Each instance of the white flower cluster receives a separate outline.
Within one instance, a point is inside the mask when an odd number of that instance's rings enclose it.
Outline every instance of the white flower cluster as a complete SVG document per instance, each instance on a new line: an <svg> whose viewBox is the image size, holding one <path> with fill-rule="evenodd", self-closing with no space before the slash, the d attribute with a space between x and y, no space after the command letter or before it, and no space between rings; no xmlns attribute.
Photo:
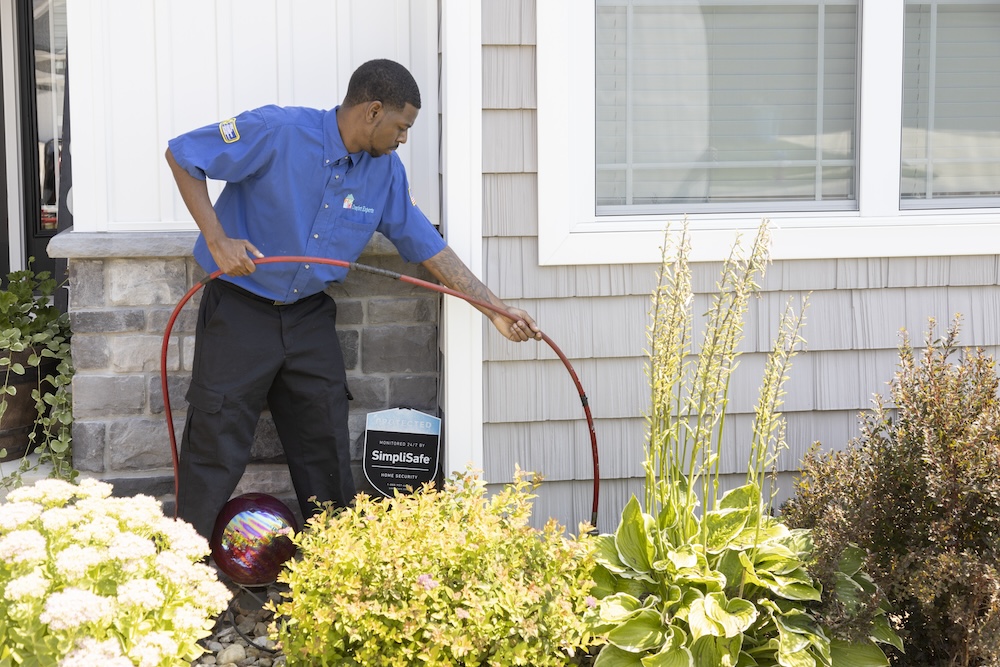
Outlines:
<svg viewBox="0 0 1000 667"><path fill-rule="evenodd" d="M107 622L114 611L110 599L96 594L90 591L76 588L67 588L49 596L44 603L44 610L38 620L55 630L71 630L87 623Z"/></svg>
<svg viewBox="0 0 1000 667"><path fill-rule="evenodd" d="M200 561L210 552L207 542L186 523L164 517L159 503L151 497L114 498L109 484L86 478L77 485L58 480L45 480L10 492L0 509L0 643L27 659L63 667L164 667L187 665L202 652L196 641L209 635L215 618L227 605L231 595L212 569ZM21 629L15 637L4 630L12 626Z"/></svg>
<svg viewBox="0 0 1000 667"><path fill-rule="evenodd" d="M123 655L118 641L111 639L100 642L92 638L85 638L78 641L76 647L59 663L60 667L94 667L98 665L102 667L134 667L133 661Z"/></svg>

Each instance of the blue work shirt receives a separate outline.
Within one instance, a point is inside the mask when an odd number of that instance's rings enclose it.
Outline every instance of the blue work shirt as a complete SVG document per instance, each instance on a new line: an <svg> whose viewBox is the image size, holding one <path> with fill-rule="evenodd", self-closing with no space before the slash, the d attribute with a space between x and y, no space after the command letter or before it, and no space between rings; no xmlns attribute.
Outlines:
<svg viewBox="0 0 1000 667"><path fill-rule="evenodd" d="M298 107L264 106L225 121L188 132L169 141L169 147L177 163L195 178L221 180L227 182L214 207L228 237L248 239L266 256L311 256L355 262L376 230L391 240L404 260L418 264L444 249L445 241L412 199L402 161L394 152L376 158L365 152L347 153L337 125L336 109L327 111ZM280 302L292 302L323 290L329 283L345 279L348 268L319 264L277 263L260 265L251 276L225 278L257 295ZM194 258L209 273L219 270L201 234L194 247Z"/></svg>

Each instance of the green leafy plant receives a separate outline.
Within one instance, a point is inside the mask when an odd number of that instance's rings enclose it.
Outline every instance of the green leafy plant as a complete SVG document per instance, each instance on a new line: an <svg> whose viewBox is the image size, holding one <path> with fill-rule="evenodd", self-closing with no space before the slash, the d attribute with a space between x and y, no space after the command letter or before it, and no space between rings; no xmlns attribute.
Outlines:
<svg viewBox="0 0 1000 667"><path fill-rule="evenodd" d="M720 458L730 378L737 364L745 311L768 261L768 229L763 223L746 257L737 246L724 264L697 351L692 343L693 299L689 262L690 244L686 228L675 249L665 244L658 285L652 296L648 374L652 398L647 430L645 506L634 496L624 508L616 533L597 537L594 595L600 599L596 632L606 633L608 644L598 654L597 667L668 667L776 665L791 667L822 665L885 665L885 655L869 637L852 643L831 638L809 608L824 593L806 569L814 547L809 530L791 530L769 512L774 488L767 473L784 444L784 423L780 413L790 362L801 342L802 317L787 304L766 366L755 412L745 484L727 493L720 493ZM845 560L841 567L847 580L865 581L860 564Z"/></svg>
<svg viewBox="0 0 1000 667"><path fill-rule="evenodd" d="M860 416L860 435L842 451L824 453L815 446L803 463L794 498L783 509L789 523L812 529L817 541L816 575L828 585L838 585L833 566L850 543L867 552L871 577L888 598L907 648L906 656L893 655L894 663L912 666L951 665L980 666L1000 664L1000 388L993 360L981 350L958 348L959 320L954 321L942 338L936 338L932 319L923 352L915 352L905 337L899 351L900 368L890 384L891 404L876 396L873 410ZM830 624L841 624L845 610L838 604L826 604L819 612ZM879 597L859 596L855 603L870 611L879 607Z"/></svg>
<svg viewBox="0 0 1000 667"><path fill-rule="evenodd" d="M71 334L68 316L60 311L51 301L58 284L47 271L36 273L30 268L30 259L28 269L8 273L6 288L0 291L0 426L10 428L4 420L11 400L17 394L16 377L25 376L26 366L35 369L36 384L30 391L35 410L34 423L28 435L28 445L14 472L0 475L0 485L8 489L18 486L24 473L43 465L51 465L50 476L69 481L76 479L77 472L72 466L71 437L72 414L71 385L73 370L70 345ZM34 464L28 454L39 454ZM0 457L6 457L7 451L0 449Z"/></svg>
<svg viewBox="0 0 1000 667"><path fill-rule="evenodd" d="M30 666L41 667L169 667L187 665L204 652L197 641L210 635L217 614L226 608L230 597L227 587L218 581L213 569L200 562L209 552L209 544L186 523L165 517L157 500L147 496L113 498L110 484L86 478L77 485L52 478L12 490L0 508L0 667Z"/></svg>
<svg viewBox="0 0 1000 667"><path fill-rule="evenodd" d="M468 666L563 665L582 658L593 639L585 619L597 602L590 594L593 563L586 525L578 538L567 538L562 528L551 519L540 532L528 525L534 481L519 471L513 483L488 498L483 480L470 472L448 478L440 490L429 484L412 494L374 500L361 493L351 509L327 509L310 519L307 529L295 537L302 558L290 561L278 579L290 587L285 598L277 607L276 634L290 666L464 665Z"/></svg>

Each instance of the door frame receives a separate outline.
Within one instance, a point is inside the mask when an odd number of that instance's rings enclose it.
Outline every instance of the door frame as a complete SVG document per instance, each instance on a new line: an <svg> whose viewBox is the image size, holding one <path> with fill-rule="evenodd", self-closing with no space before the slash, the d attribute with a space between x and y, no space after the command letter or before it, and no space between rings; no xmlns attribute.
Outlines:
<svg viewBox="0 0 1000 667"><path fill-rule="evenodd" d="M22 122L20 110L21 90L19 83L19 44L17 22L16 0L0 0L0 79L2 130L0 138L3 148L4 160L0 172L1 205L3 210L3 223L0 229L0 275L5 275L8 271L23 268L25 263L24 248L24 208Z"/></svg>

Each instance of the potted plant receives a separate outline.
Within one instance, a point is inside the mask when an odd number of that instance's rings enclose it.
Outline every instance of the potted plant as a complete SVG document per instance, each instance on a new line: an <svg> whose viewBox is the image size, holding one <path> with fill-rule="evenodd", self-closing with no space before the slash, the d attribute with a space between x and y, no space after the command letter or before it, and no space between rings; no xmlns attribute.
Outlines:
<svg viewBox="0 0 1000 667"><path fill-rule="evenodd" d="M35 273L31 267L32 257L26 269L9 273L4 287L0 291L0 461L21 460L14 473L0 475L0 485L8 489L19 484L21 474L42 464L52 465L52 476L69 480L75 477L70 452L72 414L70 396L70 383L73 372L70 350L70 329L68 315L61 312L51 301L58 284L47 271ZM33 463L27 456L32 453L39 454Z"/></svg>

